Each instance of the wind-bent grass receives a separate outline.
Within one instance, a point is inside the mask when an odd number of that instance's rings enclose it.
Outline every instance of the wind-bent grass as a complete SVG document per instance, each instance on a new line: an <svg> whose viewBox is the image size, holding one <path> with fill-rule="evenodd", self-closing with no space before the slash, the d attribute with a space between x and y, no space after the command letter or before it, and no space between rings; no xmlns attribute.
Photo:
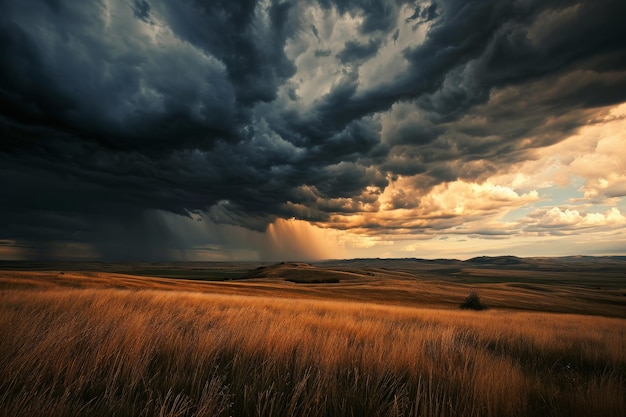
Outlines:
<svg viewBox="0 0 626 417"><path fill-rule="evenodd" d="M0 415L5 416L454 416L626 416L626 321L622 319L537 313L445 311L357 303L141 290L137 291L102 289L54 289L46 290L5 290L0 295Z"/></svg>

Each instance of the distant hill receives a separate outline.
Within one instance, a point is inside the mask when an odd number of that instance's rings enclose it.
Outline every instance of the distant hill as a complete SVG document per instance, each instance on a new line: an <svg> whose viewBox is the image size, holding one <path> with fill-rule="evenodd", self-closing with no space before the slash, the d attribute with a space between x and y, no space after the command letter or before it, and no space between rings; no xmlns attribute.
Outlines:
<svg viewBox="0 0 626 417"><path fill-rule="evenodd" d="M299 262L283 262L278 264L258 267L242 277L242 279L281 279L287 281L301 284L336 283L345 280L349 280L357 278L362 278L362 274L357 274L345 271L339 271L318 267L307 263Z"/></svg>
<svg viewBox="0 0 626 417"><path fill-rule="evenodd" d="M524 259L514 256L498 256L494 257L484 256L479 256L463 261L466 263L471 263L485 265L485 264L496 265L518 265L527 263Z"/></svg>

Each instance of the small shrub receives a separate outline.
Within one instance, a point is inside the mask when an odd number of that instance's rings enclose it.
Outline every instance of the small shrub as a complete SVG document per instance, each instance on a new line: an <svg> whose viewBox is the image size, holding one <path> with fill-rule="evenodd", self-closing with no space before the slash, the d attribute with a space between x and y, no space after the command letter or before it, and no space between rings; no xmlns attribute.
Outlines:
<svg viewBox="0 0 626 417"><path fill-rule="evenodd" d="M468 296L466 297L464 301L460 306L460 308L464 309L479 310L485 310L487 307L484 305L482 303L479 296L476 292L470 292Z"/></svg>

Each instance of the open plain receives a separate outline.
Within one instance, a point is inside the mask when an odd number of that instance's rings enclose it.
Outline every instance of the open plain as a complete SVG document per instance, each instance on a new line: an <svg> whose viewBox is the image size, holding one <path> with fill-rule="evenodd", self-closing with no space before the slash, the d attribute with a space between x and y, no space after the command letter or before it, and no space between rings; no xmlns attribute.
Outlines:
<svg viewBox="0 0 626 417"><path fill-rule="evenodd" d="M366 259L309 263L197 263L145 264L0 262L0 416L533 416L621 416L626 414L626 257L577 257L551 258L481 257L468 260ZM470 292L478 294L485 311L464 310L458 307Z"/></svg>

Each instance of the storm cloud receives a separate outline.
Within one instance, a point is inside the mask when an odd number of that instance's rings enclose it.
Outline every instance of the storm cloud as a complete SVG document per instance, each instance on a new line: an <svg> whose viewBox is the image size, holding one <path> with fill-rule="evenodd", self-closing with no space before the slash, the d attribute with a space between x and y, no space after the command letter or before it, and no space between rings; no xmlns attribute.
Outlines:
<svg viewBox="0 0 626 417"><path fill-rule="evenodd" d="M49 249L54 241L86 245L104 259L163 259L185 250L186 244L163 214L264 233L276 219L301 219L326 228L351 229L344 216L381 212L384 208L379 200L399 178L411 187L394 193L388 206L393 209L428 208L426 195L431 189L459 180L478 182L534 157L536 152L562 141L612 106L626 101L626 3L618 0L510 1L485 0L385 1L336 0L302 1L218 1L106 0L89 2L0 0L0 241L29 245L35 257L53 256ZM377 221L372 217L367 229L424 230L423 223ZM192 245L220 243L218 229L211 228L205 242L194 237Z"/></svg>

